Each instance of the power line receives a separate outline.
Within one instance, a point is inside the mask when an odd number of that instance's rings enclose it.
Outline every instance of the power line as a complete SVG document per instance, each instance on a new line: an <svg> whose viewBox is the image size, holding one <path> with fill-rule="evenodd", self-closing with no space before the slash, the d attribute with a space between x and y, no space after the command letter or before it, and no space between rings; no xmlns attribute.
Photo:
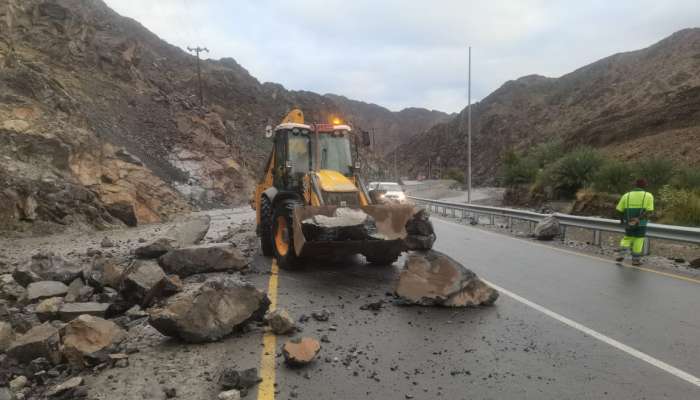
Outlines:
<svg viewBox="0 0 700 400"><path fill-rule="evenodd" d="M201 76L200 57L200 52L210 52L206 47L198 47L192 48L188 46L187 49L188 51L196 53L197 61L197 65L198 87L200 103L200 106L204 106L203 96L203 92Z"/></svg>

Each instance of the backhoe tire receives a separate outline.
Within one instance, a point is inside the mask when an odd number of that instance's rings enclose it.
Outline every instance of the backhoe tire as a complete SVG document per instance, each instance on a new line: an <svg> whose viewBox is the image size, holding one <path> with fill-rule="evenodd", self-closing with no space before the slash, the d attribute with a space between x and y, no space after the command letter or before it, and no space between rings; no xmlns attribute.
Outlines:
<svg viewBox="0 0 700 400"><path fill-rule="evenodd" d="M294 201L286 200L281 202L276 206L274 211L271 231L274 255L277 261L278 266L283 269L293 269L298 266L298 261L294 247L293 238L293 230L292 209L298 204Z"/></svg>
<svg viewBox="0 0 700 400"><path fill-rule="evenodd" d="M365 259L366 257L367 262L376 265L390 265L397 261L401 254L401 253L395 254L397 253L389 253L385 254L365 254Z"/></svg>
<svg viewBox="0 0 700 400"><path fill-rule="evenodd" d="M260 238L260 243L263 256L274 256L273 249L272 222L273 222L273 211L272 204L266 196L262 196L261 201L261 215Z"/></svg>

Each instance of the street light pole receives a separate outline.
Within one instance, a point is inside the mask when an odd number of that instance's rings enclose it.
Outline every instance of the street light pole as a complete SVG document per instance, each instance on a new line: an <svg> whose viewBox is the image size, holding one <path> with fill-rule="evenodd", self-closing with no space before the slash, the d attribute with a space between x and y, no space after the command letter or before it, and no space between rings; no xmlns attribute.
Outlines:
<svg viewBox="0 0 700 400"><path fill-rule="evenodd" d="M468 48L468 105L467 109L468 119L467 158L467 203L471 205L472 177L472 148L471 127L471 45Z"/></svg>

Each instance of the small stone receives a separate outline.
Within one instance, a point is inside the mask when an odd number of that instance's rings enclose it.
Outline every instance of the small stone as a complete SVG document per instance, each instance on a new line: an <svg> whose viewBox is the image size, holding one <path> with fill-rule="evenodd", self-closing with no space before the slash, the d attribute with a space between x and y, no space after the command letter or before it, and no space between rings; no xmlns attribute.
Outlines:
<svg viewBox="0 0 700 400"><path fill-rule="evenodd" d="M110 248L115 246L115 245L111 239L105 236L102 240L100 245L101 245L102 248Z"/></svg>
<svg viewBox="0 0 700 400"><path fill-rule="evenodd" d="M55 281L39 281L30 283L27 287L27 300L31 302L47 298L67 295L68 287L61 282Z"/></svg>
<svg viewBox="0 0 700 400"><path fill-rule="evenodd" d="M15 337L14 331L10 323L4 321L0 321L0 353L5 352L10 346Z"/></svg>
<svg viewBox="0 0 700 400"><path fill-rule="evenodd" d="M17 282L15 280L11 274L4 274L0 276L0 299L5 300L16 301L22 298L25 294L25 288Z"/></svg>
<svg viewBox="0 0 700 400"><path fill-rule="evenodd" d="M63 346L62 350L64 355L68 361L77 366L84 366L90 364L91 359L99 358L103 358L102 354L98 354L122 342L126 337L126 332L111 321L89 315L80 315L65 326L62 342Z"/></svg>
<svg viewBox="0 0 700 400"><path fill-rule="evenodd" d="M15 400L16 398L9 388L5 387L0 387L0 400Z"/></svg>
<svg viewBox="0 0 700 400"><path fill-rule="evenodd" d="M177 247L177 243L175 240L167 238L159 238L153 242L144 246L136 248L134 254L139 258L148 259L157 258L173 250Z"/></svg>
<svg viewBox="0 0 700 400"><path fill-rule="evenodd" d="M89 315L104 318L110 305L109 303L87 302L82 302L78 303L65 303L61 305L58 314L61 321L68 322L81 315Z"/></svg>
<svg viewBox="0 0 700 400"><path fill-rule="evenodd" d="M166 398L168 399L177 397L177 393L175 388L164 388L163 391L164 393Z"/></svg>
<svg viewBox="0 0 700 400"><path fill-rule="evenodd" d="M27 385L28 381L27 377L22 375L20 375L10 381L8 385L11 391L16 393L17 392L21 390Z"/></svg>
<svg viewBox="0 0 700 400"><path fill-rule="evenodd" d="M304 337L299 339L293 339L286 342L283 347L282 352L286 363L291 366L300 366L305 365L313 361L320 351L320 343L315 339L308 337Z"/></svg>
<svg viewBox="0 0 700 400"><path fill-rule="evenodd" d="M222 388L226 390L234 389L245 392L256 385L263 380L258 375L257 368L251 368L241 371L231 368L227 368L222 371L218 381Z"/></svg>
<svg viewBox="0 0 700 400"><path fill-rule="evenodd" d="M311 315L317 321L323 322L328 321L330 316L330 312L326 309L322 309L322 310L313 311Z"/></svg>
<svg viewBox="0 0 700 400"><path fill-rule="evenodd" d="M83 384L83 377L74 377L58 385L54 386L48 390L45 394L48 397L58 396L68 392L69 391L76 389Z"/></svg>
<svg viewBox="0 0 700 400"><path fill-rule="evenodd" d="M278 335L282 335L290 333L295 331L296 327L294 322L287 311L283 309L277 309L273 311L268 311L265 315L264 319L269 325L271 329L274 333Z"/></svg>
<svg viewBox="0 0 700 400"><path fill-rule="evenodd" d="M234 389L230 390L224 391L218 394L217 399L220 400L239 400L241 399L241 395L239 391Z"/></svg>
<svg viewBox="0 0 700 400"><path fill-rule="evenodd" d="M696 269L700 269L700 258L696 258L698 259L695 259L689 263L689 267Z"/></svg>
<svg viewBox="0 0 700 400"><path fill-rule="evenodd" d="M53 297L46 299L42 300L35 308L35 312L39 321L43 322L53 320L58 318L59 311L65 300L61 297Z"/></svg>

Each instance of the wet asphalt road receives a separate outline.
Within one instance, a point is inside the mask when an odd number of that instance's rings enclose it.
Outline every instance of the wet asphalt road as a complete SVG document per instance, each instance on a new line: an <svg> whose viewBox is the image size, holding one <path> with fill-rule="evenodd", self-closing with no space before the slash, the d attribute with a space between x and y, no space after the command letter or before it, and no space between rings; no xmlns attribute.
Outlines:
<svg viewBox="0 0 700 400"><path fill-rule="evenodd" d="M493 307L462 310L395 306L390 301L401 261L394 266L366 266L360 257L341 263L312 263L299 271L280 271L276 303L296 317L326 307L332 314L328 323L311 320L302 324L304 336L327 336L330 343L323 343L319 359L303 369L288 369L278 354L285 337L277 338L276 399L580 399L700 399L700 388L672 374L571 327L504 294ZM489 281L539 305L694 376L700 376L700 284L630 268L618 267L612 262L571 253L471 227L459 225L433 218L438 238L436 249L451 255ZM383 299L389 302L379 311L360 310L363 305ZM259 270L269 268L270 260L259 256L255 262Z"/></svg>

